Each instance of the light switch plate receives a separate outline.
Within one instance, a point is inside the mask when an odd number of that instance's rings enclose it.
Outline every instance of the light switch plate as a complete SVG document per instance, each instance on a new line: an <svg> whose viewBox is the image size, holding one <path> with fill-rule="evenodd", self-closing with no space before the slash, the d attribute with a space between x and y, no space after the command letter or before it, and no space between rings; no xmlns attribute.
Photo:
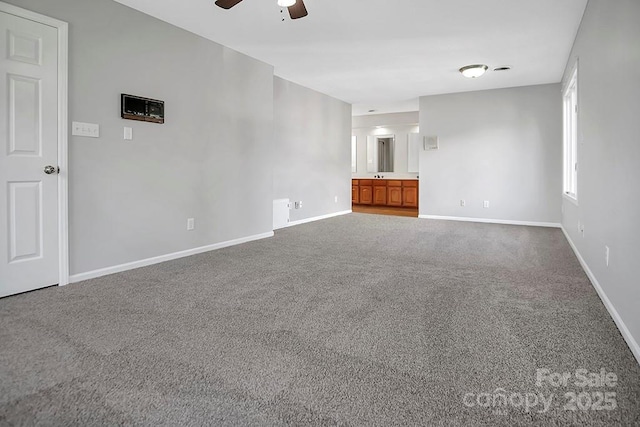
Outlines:
<svg viewBox="0 0 640 427"><path fill-rule="evenodd" d="M124 140L132 140L132 128L130 127L124 127Z"/></svg>
<svg viewBox="0 0 640 427"><path fill-rule="evenodd" d="M90 137L95 138L99 138L99 125L91 123L77 122L73 121L72 124L72 135L77 136Z"/></svg>

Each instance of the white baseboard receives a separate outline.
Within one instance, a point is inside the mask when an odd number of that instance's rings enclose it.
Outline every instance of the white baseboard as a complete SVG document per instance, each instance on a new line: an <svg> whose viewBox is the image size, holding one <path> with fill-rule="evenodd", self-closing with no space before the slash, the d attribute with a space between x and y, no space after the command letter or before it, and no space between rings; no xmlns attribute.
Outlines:
<svg viewBox="0 0 640 427"><path fill-rule="evenodd" d="M621 334L625 340L639 364L640 364L640 346L632 335L612 303L607 296L604 290L580 253L565 228L561 227L564 234L571 247L592 284L609 313L613 319Z"/></svg>
<svg viewBox="0 0 640 427"><path fill-rule="evenodd" d="M99 277L159 263L202 253L210 251L240 244L256 240L267 238L274 236L274 231L245 237L196 248L191 249L137 261L91 271L70 276L69 283L74 283Z"/></svg>
<svg viewBox="0 0 640 427"><path fill-rule="evenodd" d="M74 283L99 277L159 263L214 250L239 244L274 236L274 231L270 232L246 237L182 251L119 265L104 268L83 273L76 274L69 276L69 283ZM310 218L309 218L288 223L287 227L293 226L347 214L352 213L348 210Z"/></svg>
<svg viewBox="0 0 640 427"><path fill-rule="evenodd" d="M515 225L530 226L543 227L562 228L560 223L541 222L519 221L512 220L490 219L479 218L459 217L447 216L425 215L419 215L419 218L426 219L444 220L455 221L472 222L487 223L500 224Z"/></svg>
<svg viewBox="0 0 640 427"><path fill-rule="evenodd" d="M352 210L345 210L347 211L342 211L334 213L304 219L295 221L289 222L287 226L288 227L294 226L302 224L316 221L330 218L334 217L348 214L352 213Z"/></svg>

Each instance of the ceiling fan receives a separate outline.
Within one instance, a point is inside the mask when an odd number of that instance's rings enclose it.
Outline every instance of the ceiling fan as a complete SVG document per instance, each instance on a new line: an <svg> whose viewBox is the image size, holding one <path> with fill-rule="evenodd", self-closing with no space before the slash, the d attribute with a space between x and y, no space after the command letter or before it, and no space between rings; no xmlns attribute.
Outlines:
<svg viewBox="0 0 640 427"><path fill-rule="evenodd" d="M278 0L278 5L283 7L287 7L290 15L291 19L298 19L304 17L308 15L306 8L302 0ZM233 7L237 4L243 0L218 0L214 2L218 6L225 9L229 9Z"/></svg>

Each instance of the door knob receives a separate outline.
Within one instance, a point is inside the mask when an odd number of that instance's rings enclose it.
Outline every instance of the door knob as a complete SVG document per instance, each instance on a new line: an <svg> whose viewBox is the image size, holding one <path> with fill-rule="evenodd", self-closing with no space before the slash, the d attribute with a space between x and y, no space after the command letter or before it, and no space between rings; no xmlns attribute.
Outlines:
<svg viewBox="0 0 640 427"><path fill-rule="evenodd" d="M59 173L59 169L60 168L49 165L48 165L44 167L44 172L47 174Z"/></svg>

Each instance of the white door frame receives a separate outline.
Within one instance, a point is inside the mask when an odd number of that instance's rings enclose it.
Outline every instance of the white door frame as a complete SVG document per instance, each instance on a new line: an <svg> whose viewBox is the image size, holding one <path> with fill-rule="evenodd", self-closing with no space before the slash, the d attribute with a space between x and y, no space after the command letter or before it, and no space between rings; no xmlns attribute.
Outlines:
<svg viewBox="0 0 640 427"><path fill-rule="evenodd" d="M63 286L69 283L69 256L68 233L68 131L68 23L9 4L0 1L0 11L56 28L58 32L58 68L57 72L58 94L58 165L60 169L58 176L58 206L59 262L59 286Z"/></svg>

